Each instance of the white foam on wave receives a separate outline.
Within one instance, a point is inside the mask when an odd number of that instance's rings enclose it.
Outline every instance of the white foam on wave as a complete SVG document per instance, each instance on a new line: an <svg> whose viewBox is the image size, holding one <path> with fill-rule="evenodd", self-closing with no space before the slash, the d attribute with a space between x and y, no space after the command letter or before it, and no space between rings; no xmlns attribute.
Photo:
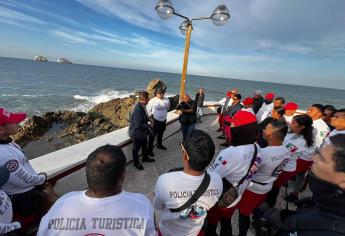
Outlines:
<svg viewBox="0 0 345 236"><path fill-rule="evenodd" d="M78 105L77 107L74 107L70 110L77 111L84 111L84 112L89 110L96 105L105 102L107 102L113 99L118 98L124 98L135 94L128 91L123 90L119 90L105 89L107 90L102 90L99 94L92 96L75 95L72 97L76 100L84 101L83 103Z"/></svg>
<svg viewBox="0 0 345 236"><path fill-rule="evenodd" d="M70 108L69 110L86 112L90 110L96 105L105 102L107 102L113 99L118 98L124 98L135 94L134 92L130 92L125 90L119 90L105 89L107 90L102 90L99 94L91 96L78 95L78 94L73 96L74 99L77 100L81 101L81 104L79 104L75 107ZM175 96L175 94L171 94L167 93L165 97Z"/></svg>
<svg viewBox="0 0 345 236"><path fill-rule="evenodd" d="M0 97L27 97L32 98L41 97L50 96L54 96L57 94L1 94Z"/></svg>
<svg viewBox="0 0 345 236"><path fill-rule="evenodd" d="M108 89L106 90L102 90L99 94L92 96L86 96L78 95L74 95L73 98L77 100L83 100L97 104L104 102L106 102L116 98L124 98L134 94L124 90L121 91Z"/></svg>

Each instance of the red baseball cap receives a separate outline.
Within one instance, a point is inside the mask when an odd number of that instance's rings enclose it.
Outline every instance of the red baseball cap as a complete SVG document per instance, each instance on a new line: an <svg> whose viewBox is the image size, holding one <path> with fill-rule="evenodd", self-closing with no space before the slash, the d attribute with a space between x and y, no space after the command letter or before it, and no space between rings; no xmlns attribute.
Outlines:
<svg viewBox="0 0 345 236"><path fill-rule="evenodd" d="M231 122L235 125L237 126L241 126L256 122L257 122L256 116L250 112L245 111L241 110L242 111L239 111L231 118L228 120Z"/></svg>
<svg viewBox="0 0 345 236"><path fill-rule="evenodd" d="M290 102L288 103L284 106L285 110L297 110L298 108L298 104L297 104L293 102Z"/></svg>
<svg viewBox="0 0 345 236"><path fill-rule="evenodd" d="M265 99L268 100L273 100L275 96L275 94L273 93L268 93L265 95Z"/></svg>
<svg viewBox="0 0 345 236"><path fill-rule="evenodd" d="M227 91L226 95L227 97L231 97L232 94L231 91Z"/></svg>
<svg viewBox="0 0 345 236"><path fill-rule="evenodd" d="M21 122L25 120L26 116L26 113L12 113L3 108L0 108L0 126L7 124L16 124Z"/></svg>
<svg viewBox="0 0 345 236"><path fill-rule="evenodd" d="M254 104L254 99L250 97L246 97L242 103L244 104L242 105L249 105Z"/></svg>

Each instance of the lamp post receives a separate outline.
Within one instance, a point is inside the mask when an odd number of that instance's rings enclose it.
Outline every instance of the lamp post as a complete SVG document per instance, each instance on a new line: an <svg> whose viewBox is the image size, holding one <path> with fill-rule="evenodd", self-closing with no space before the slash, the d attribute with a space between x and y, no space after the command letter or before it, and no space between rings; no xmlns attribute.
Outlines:
<svg viewBox="0 0 345 236"><path fill-rule="evenodd" d="M181 34L186 35L184 57L182 73L180 85L180 96L179 100L181 102L185 94L185 86L187 69L189 52L190 45L190 41L191 33L193 29L193 21L200 20L207 20L211 19L213 23L217 26L221 26L225 24L229 20L230 16L229 9L224 5L219 5L213 12L211 16L207 17L201 17L189 19L189 18L180 14L176 12L171 1L172 0L159 0L155 8L159 17L163 19L167 19L173 15L179 16L184 19L184 20L179 27Z"/></svg>

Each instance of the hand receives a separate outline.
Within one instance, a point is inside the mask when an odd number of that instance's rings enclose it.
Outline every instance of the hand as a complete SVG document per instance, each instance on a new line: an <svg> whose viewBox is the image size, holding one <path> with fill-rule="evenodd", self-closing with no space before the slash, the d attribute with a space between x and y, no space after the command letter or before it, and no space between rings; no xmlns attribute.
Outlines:
<svg viewBox="0 0 345 236"><path fill-rule="evenodd" d="M45 177L45 181L43 182L46 182L48 178L47 173L43 172L39 172L41 173L38 173L38 175L44 175Z"/></svg>
<svg viewBox="0 0 345 236"><path fill-rule="evenodd" d="M15 227L13 229L13 230L18 229L22 228L21 227L21 223L17 221L15 221L11 223L11 226Z"/></svg>

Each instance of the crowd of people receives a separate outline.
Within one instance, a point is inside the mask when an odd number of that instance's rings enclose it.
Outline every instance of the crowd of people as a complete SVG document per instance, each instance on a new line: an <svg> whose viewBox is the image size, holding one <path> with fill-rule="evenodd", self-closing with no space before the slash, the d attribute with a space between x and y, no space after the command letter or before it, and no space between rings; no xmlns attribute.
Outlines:
<svg viewBox="0 0 345 236"><path fill-rule="evenodd" d="M41 219L37 234L41 236L74 235L125 235L196 236L234 235L231 220L235 211L239 210L238 219L239 236L246 236L252 221L257 235L344 235L345 231L345 108L338 109L330 105L312 104L304 115L298 111L298 104L292 101L286 103L286 99L269 92L263 96L260 90L255 91L254 96L243 99L237 88L226 93L218 110L219 138L225 140L223 149L215 157L216 151L214 142L209 134L196 128L196 123L201 123L205 93L203 89L199 89L194 100L188 95L184 95L177 107L183 138L180 144L182 168L174 168L161 175L157 180L152 204L144 194L132 193L123 190L127 160L121 148L113 145L104 145L93 151L87 158L85 170L88 189L68 193L57 199L48 183L46 173L38 173L33 169L24 152L10 137L18 132L18 124L26 118L25 113L12 113L0 107L0 235L25 235L25 230L35 216ZM139 170L145 170L138 157L141 149L142 162L155 162L154 143L157 136L156 149L168 150L162 143L170 104L169 99L165 98L165 88L157 88L154 98L150 99L146 91L139 92L138 102L134 106L130 116L129 135L133 142L132 158L134 166ZM294 190L285 196L285 201L295 203L298 207L297 211L283 211L275 222L269 217L276 204L280 189L289 184ZM300 199L300 193L308 188L312 192L312 200L307 202ZM159 222L155 222L154 209L160 212Z"/></svg>

